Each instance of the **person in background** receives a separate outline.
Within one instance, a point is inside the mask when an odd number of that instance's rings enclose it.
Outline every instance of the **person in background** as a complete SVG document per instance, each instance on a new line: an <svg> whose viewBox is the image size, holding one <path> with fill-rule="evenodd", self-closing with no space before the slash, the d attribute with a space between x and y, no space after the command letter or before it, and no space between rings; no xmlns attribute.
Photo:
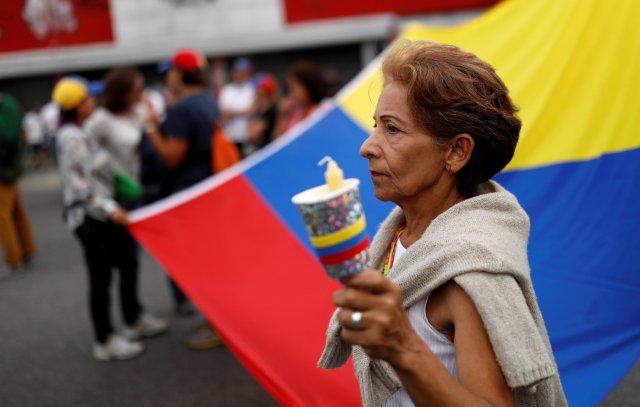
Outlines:
<svg viewBox="0 0 640 407"><path fill-rule="evenodd" d="M168 169L166 190L168 194L173 194L209 177L212 173L211 158L211 140L214 126L220 115L215 101L205 89L205 58L195 51L186 49L176 53L172 59L170 67L166 74L166 82L168 90L176 98L176 102L167 112L166 119L161 124L155 114L149 114L145 124L145 130L156 151Z"/></svg>
<svg viewBox="0 0 640 407"><path fill-rule="evenodd" d="M45 164L47 156L47 146L45 126L40 116L40 106L37 106L25 114L22 123L28 154L27 160L29 168L40 168Z"/></svg>
<svg viewBox="0 0 640 407"><path fill-rule="evenodd" d="M138 154L140 158L140 181L142 189L141 205L149 205L167 195L162 190L164 183L164 177L167 170L148 137L143 136L138 147ZM152 108L160 122L165 119L167 105L162 92L154 89L146 88L144 95L146 108ZM193 310L188 307L177 307L175 312L179 315L193 315Z"/></svg>
<svg viewBox="0 0 640 407"><path fill-rule="evenodd" d="M253 152L252 146L248 141L248 134L249 116L254 98L254 87L250 79L252 75L253 67L250 61L246 58L239 58L234 61L231 73L232 81L224 86L220 92L219 103L222 115L222 125L225 133L229 140L235 143L243 156L245 156Z"/></svg>
<svg viewBox="0 0 640 407"><path fill-rule="evenodd" d="M0 92L0 234L4 255L4 265L0 270L0 279L5 278L18 271L28 264L34 255L36 249L29 219L18 188L18 180L22 172L21 143L21 116L20 109L15 99L8 94Z"/></svg>
<svg viewBox="0 0 640 407"><path fill-rule="evenodd" d="M332 97L336 95L341 88L341 78L340 71L336 68L332 67L324 70L322 74L327 87L327 97Z"/></svg>
<svg viewBox="0 0 640 407"><path fill-rule="evenodd" d="M64 220L81 244L88 272L89 286L89 305L95 340L92 353L97 361L121 360L130 359L141 354L144 348L142 343L129 339L133 333L139 332L145 317L137 295L137 282L138 264L135 248L126 229L127 211L116 202L114 195L114 182L110 155L82 128L85 121L94 112L95 102L88 90L86 81L77 77L62 78L55 86L51 98L59 105L61 122L56 138L59 155L59 169L62 175L63 187ZM127 328L120 334L115 333L111 323L110 312L112 267L119 271L119 288L121 311ZM146 331L145 335L159 332Z"/></svg>
<svg viewBox="0 0 640 407"><path fill-rule="evenodd" d="M149 137L144 134L138 147L138 153L140 157L141 165L140 178L143 191L142 204L147 205L165 197L168 194L162 190L165 184L164 178L167 171L166 167L161 159L158 155ZM167 110L175 104L175 98L167 88L163 82L158 82L147 88L144 93L143 100L144 104L147 109L152 109L155 115L155 119L160 123L165 120ZM171 283L171 287L175 302L175 312L181 316L189 316L194 314L194 310L188 302L184 302L187 298L180 292L173 293L175 284ZM170 67L170 62L168 59L157 64L156 70L158 74L164 75Z"/></svg>
<svg viewBox="0 0 640 407"><path fill-rule="evenodd" d="M138 152L141 164L140 179L142 190L142 194L141 201L142 205L148 205L170 194L166 191L167 185L166 178L168 170L165 164L156 151L149 137L143 136L138 147ZM146 89L144 96L144 101L147 109L152 109L159 121L162 122L166 116L166 111L167 103L175 103L169 92ZM170 290L174 304L174 311L176 315L183 317L188 317L196 314L194 307L186 296L169 276L167 276ZM169 99L165 99L165 95L169 95Z"/></svg>
<svg viewBox="0 0 640 407"><path fill-rule="evenodd" d="M217 105L210 93L206 91L205 60L201 54L191 49L183 49L173 55L166 76L167 91L175 98L175 102L168 110L164 121L160 124L157 116L150 114L145 125L145 131L155 150L166 168L163 190L168 194L173 194L183 190L207 178L212 175L211 144L214 127L220 117ZM199 329L197 334L188 340L188 345L195 349L205 349L220 345L223 341L205 324ZM180 293L186 299L179 288L174 285L174 294Z"/></svg>
<svg viewBox="0 0 640 407"><path fill-rule="evenodd" d="M138 154L138 148L142 135L142 130L147 110L141 102L144 88L144 78L138 70L131 68L117 68L107 73L100 87L101 95L101 105L87 119L84 125L85 130L90 138L97 142L108 154L111 160L110 165L111 170L120 180L124 178L138 185L140 181L140 158ZM169 325L167 321L149 313L142 313L136 323L127 328L122 332L130 339L139 339L143 337L152 337L163 333L168 329ZM132 210L140 205L139 197L134 198L117 194L118 188L113 196L119 206L127 210ZM137 244L125 227L121 235L132 247L138 264L139 251ZM137 272L133 277L137 286Z"/></svg>
<svg viewBox="0 0 640 407"><path fill-rule="evenodd" d="M60 112L59 107L55 102L49 101L40 109L40 117L44 125L46 146L50 160L55 164L57 163L57 157L55 135L58 129Z"/></svg>
<svg viewBox="0 0 640 407"><path fill-rule="evenodd" d="M277 80L272 75L264 74L259 77L256 84L254 103L252 109L252 115L250 116L248 130L248 137L255 150L259 149L265 146L273 140L273 135L277 114L276 101L278 90Z"/></svg>
<svg viewBox="0 0 640 407"><path fill-rule="evenodd" d="M136 149L141 140L146 110L141 102L144 88L144 78L140 72L132 68L118 68L110 71L106 74L102 82L102 90L99 100L99 106L87 120L84 126L89 135L95 139L111 156L113 169L138 183L140 172L140 160ZM125 206L135 204L127 202ZM120 201L121 205L126 203Z"/></svg>
<svg viewBox="0 0 640 407"><path fill-rule="evenodd" d="M286 77L286 82L288 90L288 95L278 103L278 117L274 131L275 136L277 137L283 134L295 125L303 120L313 112L319 104L327 95L327 86L321 72L314 64L306 61L302 61L293 65L289 70Z"/></svg>

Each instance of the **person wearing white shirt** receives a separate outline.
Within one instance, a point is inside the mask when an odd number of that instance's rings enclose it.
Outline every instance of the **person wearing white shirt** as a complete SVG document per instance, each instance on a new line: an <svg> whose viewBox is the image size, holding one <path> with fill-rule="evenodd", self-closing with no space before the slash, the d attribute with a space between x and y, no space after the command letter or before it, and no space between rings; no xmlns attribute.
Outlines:
<svg viewBox="0 0 640 407"><path fill-rule="evenodd" d="M247 150L249 115L254 100L255 92L254 87L250 80L252 73L252 64L247 58L239 58L234 62L232 70L232 82L224 86L219 97L219 104L222 114L223 129L229 140L235 143L244 156L252 152Z"/></svg>
<svg viewBox="0 0 640 407"><path fill-rule="evenodd" d="M140 160L137 149L141 140L146 110L141 101L144 88L144 80L141 74L133 68L123 68L110 71L105 78L105 90L101 97L101 106L86 120L85 129L104 148L109 152L114 170L122 173L131 179L137 181L139 180Z"/></svg>
<svg viewBox="0 0 640 407"><path fill-rule="evenodd" d="M29 166L38 168L42 166L46 159L46 136L44 124L39 114L41 109L37 107L26 113L23 119L22 125L29 154Z"/></svg>

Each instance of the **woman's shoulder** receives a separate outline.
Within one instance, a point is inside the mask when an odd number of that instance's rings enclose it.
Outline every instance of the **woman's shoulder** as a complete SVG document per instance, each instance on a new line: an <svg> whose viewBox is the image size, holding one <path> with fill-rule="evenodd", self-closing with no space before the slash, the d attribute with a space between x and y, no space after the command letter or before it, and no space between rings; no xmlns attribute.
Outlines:
<svg viewBox="0 0 640 407"><path fill-rule="evenodd" d="M109 127L114 117L109 111L102 107L98 107L87 119L83 127L90 133L100 133L104 131Z"/></svg>
<svg viewBox="0 0 640 407"><path fill-rule="evenodd" d="M101 106L98 106L87 120L109 120L115 117L110 111L105 108Z"/></svg>
<svg viewBox="0 0 640 407"><path fill-rule="evenodd" d="M83 129L75 125L67 124L60 127L56 135L56 143L62 154L66 151L78 151L87 147L87 138Z"/></svg>
<svg viewBox="0 0 640 407"><path fill-rule="evenodd" d="M83 139L85 136L84 130L76 125L74 124L64 124L57 130L56 138L60 141L79 138L79 139Z"/></svg>
<svg viewBox="0 0 640 407"><path fill-rule="evenodd" d="M449 280L431 292L429 298L425 311L428 321L433 327L453 342L457 333L463 332L468 336L475 336L484 334L483 321L476 304L470 295L454 280Z"/></svg>

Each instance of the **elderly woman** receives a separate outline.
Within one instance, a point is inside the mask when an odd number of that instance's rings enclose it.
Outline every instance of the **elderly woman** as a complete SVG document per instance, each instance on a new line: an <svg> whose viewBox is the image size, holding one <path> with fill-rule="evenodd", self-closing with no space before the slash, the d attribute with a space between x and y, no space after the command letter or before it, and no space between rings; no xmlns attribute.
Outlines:
<svg viewBox="0 0 640 407"><path fill-rule="evenodd" d="M323 368L341 367L352 353L364 406L565 406L566 402L529 273L527 250L529 219L513 195L490 179L511 161L518 139L521 125L506 88L491 66L457 47L432 43L403 41L394 46L383 62L384 85L374 116L375 129L361 147L361 155L367 159L377 199L393 202L398 206L383 223L370 248L372 269L344 281L346 287L334 293L334 303L340 307L330 322L326 347L319 363Z"/></svg>

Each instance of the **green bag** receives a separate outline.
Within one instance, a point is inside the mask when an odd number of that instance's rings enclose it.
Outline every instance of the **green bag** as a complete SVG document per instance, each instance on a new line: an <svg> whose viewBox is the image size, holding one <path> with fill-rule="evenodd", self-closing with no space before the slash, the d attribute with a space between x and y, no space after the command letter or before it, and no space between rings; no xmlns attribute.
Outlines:
<svg viewBox="0 0 640 407"><path fill-rule="evenodd" d="M113 176L115 184L115 191L116 199L121 200L128 202L135 202L141 197L142 193L142 189L140 185L134 180L125 174L121 172L114 172Z"/></svg>

